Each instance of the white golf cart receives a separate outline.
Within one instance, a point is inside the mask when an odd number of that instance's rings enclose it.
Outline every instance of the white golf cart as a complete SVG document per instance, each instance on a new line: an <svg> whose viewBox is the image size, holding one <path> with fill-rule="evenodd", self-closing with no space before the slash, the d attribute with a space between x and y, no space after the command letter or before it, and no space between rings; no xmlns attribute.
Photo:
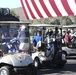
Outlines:
<svg viewBox="0 0 76 75"><path fill-rule="evenodd" d="M70 45L66 46L68 45L63 45L62 50L64 54L65 54L67 58L76 58L76 33L75 35L76 31L76 25L67 25L69 26L66 25L64 26L63 27L63 31L66 31L64 32L69 31L70 31L69 36L70 34L71 41L71 45L69 46Z"/></svg>
<svg viewBox="0 0 76 75"><path fill-rule="evenodd" d="M1 45L0 48L1 46L0 54L1 58L0 56L0 75L20 75L18 74L22 75L20 74L25 75L37 75L37 70L33 64L33 61L31 56L29 56L31 55L25 52L23 52L21 51L10 54L10 52L8 55L8 50L6 50L6 47L5 43L3 43L2 39L1 41ZM30 24L28 23L30 22L25 22L11 21L0 21L0 30L4 32L11 30L9 29L14 29L14 34L15 33L17 33L15 31L17 31L17 27L20 27L18 26L23 24L26 25ZM27 37L28 39L26 40L29 40L29 37ZM5 50L2 49L4 49L5 47Z"/></svg>
<svg viewBox="0 0 76 75"><path fill-rule="evenodd" d="M39 47L33 47L33 50L31 54L33 59L33 64L34 62L35 67L40 68L43 66L47 66L45 67L52 65L52 64L57 66L59 68L65 67L63 66L65 65L67 61L65 56L66 55L62 53L62 27L58 25L54 25L44 24L39 24L35 25L30 25L30 27L32 27L36 29L37 28L39 28L42 32L42 36L43 38L40 44L43 44L39 46L41 46L41 48ZM53 30L54 30L54 32L53 37L50 36L46 36L46 39L44 34L45 32L45 27L46 29L49 28ZM59 36L58 37L57 32L59 32Z"/></svg>

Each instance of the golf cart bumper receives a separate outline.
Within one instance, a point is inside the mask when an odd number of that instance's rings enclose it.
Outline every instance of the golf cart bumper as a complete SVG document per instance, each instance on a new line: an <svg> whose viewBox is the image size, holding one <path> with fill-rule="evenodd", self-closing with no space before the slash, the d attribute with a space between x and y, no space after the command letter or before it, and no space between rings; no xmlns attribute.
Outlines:
<svg viewBox="0 0 76 75"><path fill-rule="evenodd" d="M66 60L49 60L45 61L42 61L42 64L64 64L68 61Z"/></svg>
<svg viewBox="0 0 76 75"><path fill-rule="evenodd" d="M14 67L14 71L18 74L26 74L28 70L28 68L26 67Z"/></svg>
<svg viewBox="0 0 76 75"><path fill-rule="evenodd" d="M49 60L48 60L46 61L42 61L42 64L49 64L53 62Z"/></svg>

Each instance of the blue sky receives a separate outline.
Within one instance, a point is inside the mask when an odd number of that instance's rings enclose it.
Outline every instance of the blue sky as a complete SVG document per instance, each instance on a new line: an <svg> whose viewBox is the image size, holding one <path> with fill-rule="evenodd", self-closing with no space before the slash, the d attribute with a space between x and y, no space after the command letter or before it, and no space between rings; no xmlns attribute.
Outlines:
<svg viewBox="0 0 76 75"><path fill-rule="evenodd" d="M0 0L0 8L14 8L21 7L21 5L20 0Z"/></svg>

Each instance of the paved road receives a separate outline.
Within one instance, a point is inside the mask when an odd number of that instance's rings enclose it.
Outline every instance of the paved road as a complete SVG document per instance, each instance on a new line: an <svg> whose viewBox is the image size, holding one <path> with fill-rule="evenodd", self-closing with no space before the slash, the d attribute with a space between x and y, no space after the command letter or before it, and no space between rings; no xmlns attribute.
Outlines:
<svg viewBox="0 0 76 75"><path fill-rule="evenodd" d="M47 69L49 68L39 70L38 73L38 75L76 75L76 59L71 59L67 60L67 62L64 68L62 69L58 69L54 67L55 68L51 68Z"/></svg>

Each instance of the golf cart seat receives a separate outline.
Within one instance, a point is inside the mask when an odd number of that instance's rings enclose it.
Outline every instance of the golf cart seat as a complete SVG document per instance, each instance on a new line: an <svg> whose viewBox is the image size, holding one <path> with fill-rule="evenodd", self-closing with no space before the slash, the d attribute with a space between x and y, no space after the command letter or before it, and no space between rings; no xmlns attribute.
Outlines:
<svg viewBox="0 0 76 75"><path fill-rule="evenodd" d="M45 45L45 44L40 41L39 41L36 46L37 47L33 47L33 50L36 51L44 51Z"/></svg>

